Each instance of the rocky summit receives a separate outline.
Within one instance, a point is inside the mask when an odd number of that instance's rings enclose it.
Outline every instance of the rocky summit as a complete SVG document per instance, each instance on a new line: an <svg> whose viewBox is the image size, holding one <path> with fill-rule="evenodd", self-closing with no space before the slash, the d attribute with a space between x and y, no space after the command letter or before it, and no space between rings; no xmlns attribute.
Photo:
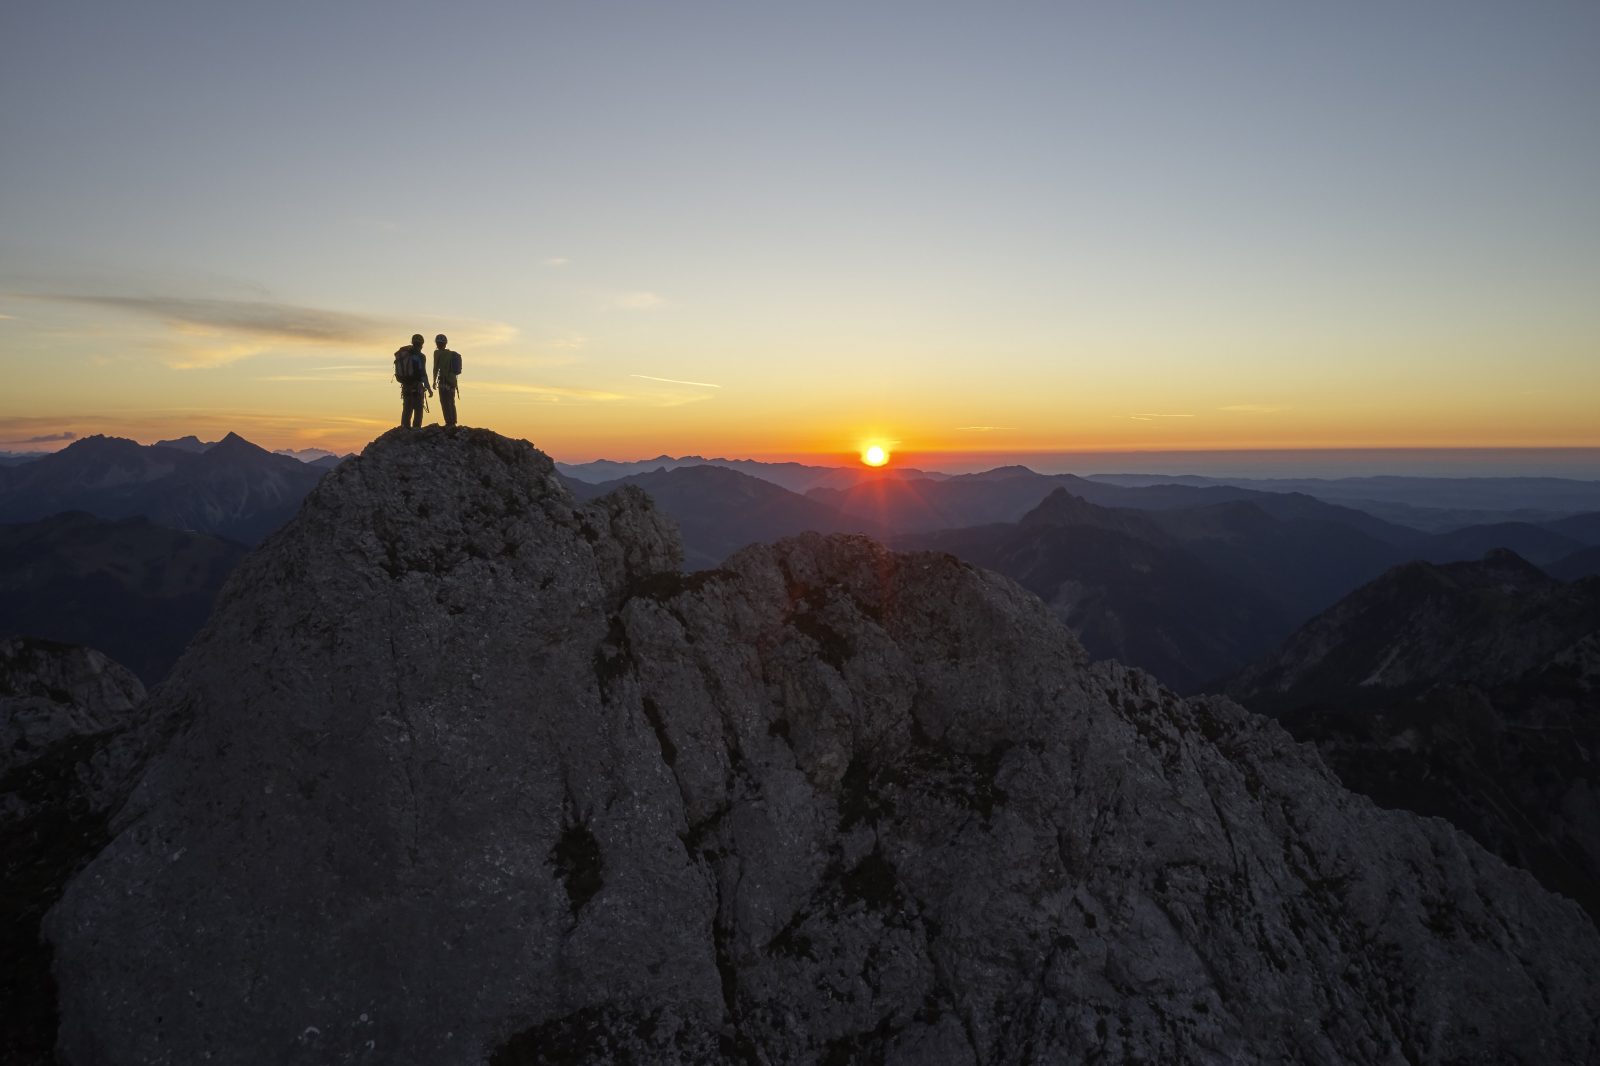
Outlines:
<svg viewBox="0 0 1600 1066"><path fill-rule="evenodd" d="M675 532L634 488L577 505L542 453L485 431L393 431L326 476L294 519L239 566L207 625L145 708L164 743L113 823L111 843L72 881L46 921L60 993L59 1053L66 1063L589 1063L1582 1062L1600 1057L1600 937L1583 912L1441 822L1384 810L1342 788L1310 749L1225 699L1179 699L1145 673L1094 662L1041 603L1008 581L938 554L891 554L865 538L807 536L738 552L719 569L682 575Z"/></svg>

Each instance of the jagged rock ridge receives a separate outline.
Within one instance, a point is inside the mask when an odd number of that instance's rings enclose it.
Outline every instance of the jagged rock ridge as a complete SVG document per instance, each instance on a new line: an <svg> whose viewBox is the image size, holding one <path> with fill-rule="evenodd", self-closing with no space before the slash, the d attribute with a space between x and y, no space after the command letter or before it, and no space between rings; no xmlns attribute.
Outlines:
<svg viewBox="0 0 1600 1066"><path fill-rule="evenodd" d="M1446 818L1500 856L1534 873L1546 886L1579 901L1600 924L1600 631L1600 578L1567 583L1555 580L1510 551L1497 550L1478 561L1437 566L1423 561L1396 568L1312 620L1278 650L1234 679L1229 691L1252 708L1272 712L1296 738L1315 744L1342 781L1384 805Z"/></svg>
<svg viewBox="0 0 1600 1066"><path fill-rule="evenodd" d="M109 814L123 796L138 759L118 758L115 742L129 730L135 708L146 694L136 676L95 650L35 639L0 638L0 1019L0 1064L29 1064L49 1061L56 1036L56 1009L50 950L40 942L40 920L58 897L67 879L105 845Z"/></svg>
<svg viewBox="0 0 1600 1066"><path fill-rule="evenodd" d="M1600 965L1600 939L1581 913L1440 823L1379 810L1347 791L1278 728L1221 699L1181 701L1142 673L1090 662L1045 606L1004 579L935 554L892 555L864 538L808 536L740 552L719 570L680 575L673 532L632 489L577 507L542 454L484 431L393 431L329 475L293 522L237 570L212 620L151 704L173 734L118 820L116 839L73 883L48 920L62 992L62 1053L68 1063L309 1062L804 1062L973 1063L1051 1061L1580 1061L1600 1051L1590 977Z"/></svg>

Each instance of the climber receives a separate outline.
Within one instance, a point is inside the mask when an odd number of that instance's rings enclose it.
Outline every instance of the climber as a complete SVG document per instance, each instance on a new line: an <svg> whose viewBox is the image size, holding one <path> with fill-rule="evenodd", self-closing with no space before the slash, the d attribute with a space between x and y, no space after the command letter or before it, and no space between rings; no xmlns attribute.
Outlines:
<svg viewBox="0 0 1600 1066"><path fill-rule="evenodd" d="M428 381L426 362L422 352L424 336L417 334L412 337L410 345L399 348L394 354L395 380L401 384L403 405L401 426L420 428L424 409L424 389L431 395L432 389Z"/></svg>
<svg viewBox="0 0 1600 1066"><path fill-rule="evenodd" d="M436 349L433 354L432 374L433 384L437 387L446 426L453 427L458 423L455 403L459 390L458 377L462 371L462 360L460 354L447 349L448 337L440 333L436 338Z"/></svg>

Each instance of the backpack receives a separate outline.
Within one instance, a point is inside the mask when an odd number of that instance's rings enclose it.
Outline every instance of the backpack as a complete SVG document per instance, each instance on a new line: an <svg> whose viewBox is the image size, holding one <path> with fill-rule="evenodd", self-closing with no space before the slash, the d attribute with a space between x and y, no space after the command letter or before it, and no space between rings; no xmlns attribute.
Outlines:
<svg viewBox="0 0 1600 1066"><path fill-rule="evenodd" d="M460 354L449 350L443 350L435 353L435 362L438 380L441 384L453 389L456 387L456 379L462 371L462 360Z"/></svg>
<svg viewBox="0 0 1600 1066"><path fill-rule="evenodd" d="M395 380L404 385L423 383L426 379L426 369L419 353L407 345L397 350L394 356L394 372Z"/></svg>

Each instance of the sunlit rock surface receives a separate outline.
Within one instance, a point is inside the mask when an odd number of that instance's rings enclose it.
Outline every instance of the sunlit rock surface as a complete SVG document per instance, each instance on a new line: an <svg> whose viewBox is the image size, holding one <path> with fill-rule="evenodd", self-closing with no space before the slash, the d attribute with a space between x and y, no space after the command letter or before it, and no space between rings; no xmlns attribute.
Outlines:
<svg viewBox="0 0 1600 1066"><path fill-rule="evenodd" d="M68 1063L886 1062L911 1064L1105 1061L1578 1062L1600 1055L1599 938L1583 913L1439 822L1383 811L1342 789L1309 749L1225 700L1179 700L1146 675L1087 658L1045 606L1006 580L935 554L892 555L864 538L808 536L739 553L720 570L681 576L675 532L635 489L577 506L538 451L483 431L393 431L326 477L291 523L245 561L149 711L172 735L115 823L115 837L48 917L63 1011L60 1050Z"/></svg>

